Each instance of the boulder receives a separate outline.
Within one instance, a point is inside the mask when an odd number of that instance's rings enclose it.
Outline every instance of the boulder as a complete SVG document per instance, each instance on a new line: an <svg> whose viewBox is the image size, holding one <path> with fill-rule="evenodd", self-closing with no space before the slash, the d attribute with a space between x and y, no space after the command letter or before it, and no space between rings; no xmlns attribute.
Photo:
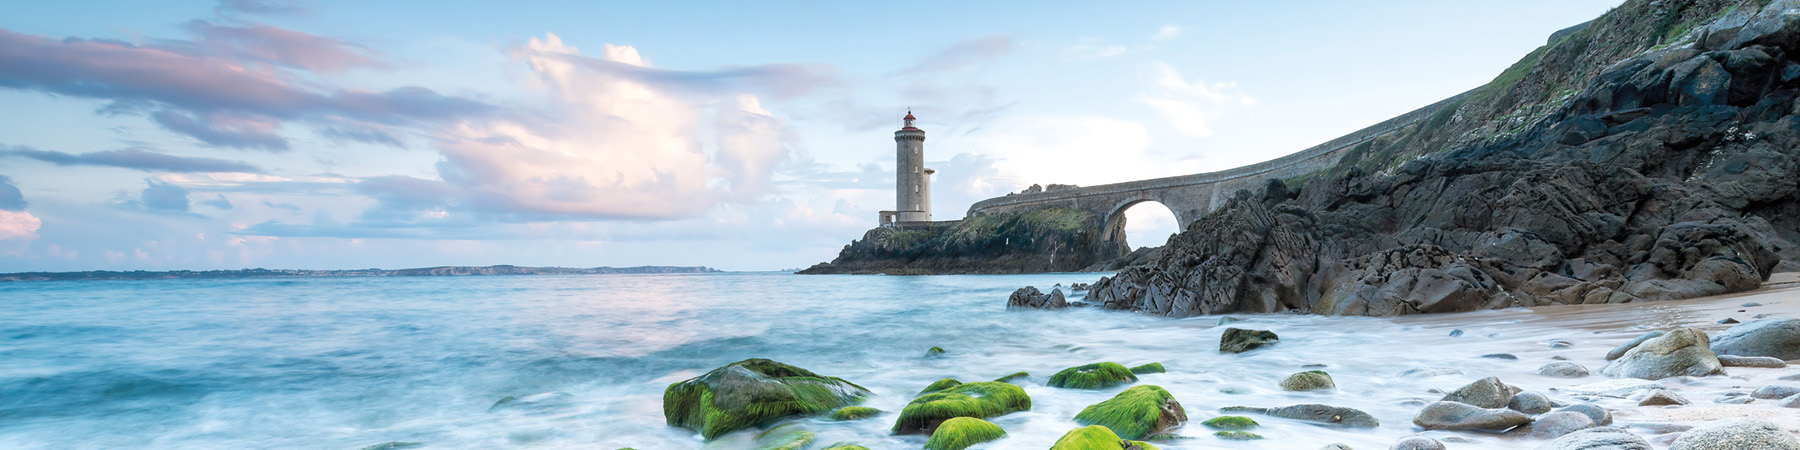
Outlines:
<svg viewBox="0 0 1800 450"><path fill-rule="evenodd" d="M1547 413L1537 417L1527 427L1526 435L1538 439L1553 439L1580 430L1596 426L1592 418L1579 412L1567 411Z"/></svg>
<svg viewBox="0 0 1800 450"><path fill-rule="evenodd" d="M976 382L958 385L917 397L903 408L892 430L893 434L928 434L945 421L957 417L988 418L1031 409L1031 399L1021 387L1001 382Z"/></svg>
<svg viewBox="0 0 1800 450"><path fill-rule="evenodd" d="M1218 431L1213 433L1215 437L1226 440L1236 440L1240 441L1249 440L1256 440L1265 439L1260 435L1255 433L1244 431Z"/></svg>
<svg viewBox="0 0 1800 450"><path fill-rule="evenodd" d="M1656 450L1647 440L1622 428L1610 427L1597 427L1577 431L1563 435L1550 442L1539 447L1535 450Z"/></svg>
<svg viewBox="0 0 1800 450"><path fill-rule="evenodd" d="M1537 373L1546 376L1562 378L1576 378L1585 377L1589 375L1588 369L1582 365L1566 361L1558 361L1546 364L1538 369Z"/></svg>
<svg viewBox="0 0 1800 450"><path fill-rule="evenodd" d="M826 447L822 450L869 450L867 447L853 443L839 442Z"/></svg>
<svg viewBox="0 0 1800 450"><path fill-rule="evenodd" d="M1261 425L1248 417L1238 416L1219 416L1202 422L1202 425L1211 428L1221 430L1242 430L1255 428Z"/></svg>
<svg viewBox="0 0 1800 450"><path fill-rule="evenodd" d="M1414 435L1405 437L1391 445L1389 450L1446 450L1445 445L1434 439L1424 436Z"/></svg>
<svg viewBox="0 0 1800 450"><path fill-rule="evenodd" d="M1690 404L1690 401L1672 392L1661 389L1649 390L1649 394L1639 401L1638 406L1659 406L1682 405Z"/></svg>
<svg viewBox="0 0 1800 450"><path fill-rule="evenodd" d="M1042 293L1032 286L1028 286L1014 291L1008 298L1007 309L1061 309L1070 306L1060 289L1055 288L1048 294Z"/></svg>
<svg viewBox="0 0 1800 450"><path fill-rule="evenodd" d="M1134 374L1166 373L1166 370L1162 364L1154 362L1145 364L1129 368L1129 371Z"/></svg>
<svg viewBox="0 0 1800 450"><path fill-rule="evenodd" d="M1158 386L1141 385L1129 388L1110 399L1087 407L1075 416L1075 421L1082 425L1096 425L1105 426L1123 439L1143 439L1179 426L1188 419L1182 406L1170 393Z"/></svg>
<svg viewBox="0 0 1800 450"><path fill-rule="evenodd" d="M944 355L946 351L940 347L931 347L925 352L925 357L929 358L940 357Z"/></svg>
<svg viewBox="0 0 1800 450"><path fill-rule="evenodd" d="M963 384L963 383L956 379L952 378L945 378L932 383L920 391L917 395L923 395L957 386Z"/></svg>
<svg viewBox="0 0 1800 450"><path fill-rule="evenodd" d="M1219 348L1221 353L1239 353L1272 345L1279 341L1279 337L1271 331L1233 328L1228 328L1222 335Z"/></svg>
<svg viewBox="0 0 1800 450"><path fill-rule="evenodd" d="M1102 362L1064 369L1053 375L1049 380L1047 384L1052 387L1056 387L1076 389L1103 389L1139 381L1133 372L1120 364L1109 362Z"/></svg>
<svg viewBox="0 0 1800 450"><path fill-rule="evenodd" d="M1783 360L1800 360L1800 319L1791 318L1752 321L1734 326L1719 334L1712 342L1711 348L1714 353L1722 355L1771 357Z"/></svg>
<svg viewBox="0 0 1800 450"><path fill-rule="evenodd" d="M1520 392L1512 397L1505 406L1509 409L1532 415L1541 414L1548 412L1553 408L1552 402L1546 397L1541 394L1533 392Z"/></svg>
<svg viewBox="0 0 1800 450"><path fill-rule="evenodd" d="M1277 408L1261 408L1237 406L1221 408L1220 412L1249 412L1267 415L1275 417L1319 423L1364 428L1374 428L1379 426L1379 421L1370 414L1356 409L1319 404L1303 404Z"/></svg>
<svg viewBox="0 0 1800 450"><path fill-rule="evenodd" d="M1787 366L1786 362L1778 358L1762 356L1749 356L1717 355L1722 367L1778 368L1784 368Z"/></svg>
<svg viewBox="0 0 1800 450"><path fill-rule="evenodd" d="M1453 401L1441 401L1425 407L1413 420L1414 424L1429 430L1437 429L1452 430L1483 430L1502 431L1531 422L1531 418L1522 413L1507 409L1490 409Z"/></svg>
<svg viewBox="0 0 1800 450"><path fill-rule="evenodd" d="M1314 370L1294 374L1281 381L1279 384L1282 389L1288 391L1327 391L1337 389L1333 380L1327 372Z"/></svg>
<svg viewBox="0 0 1800 450"><path fill-rule="evenodd" d="M1683 328L1671 331L1662 336L1649 339L1627 351L1621 356L1600 369L1600 374L1611 377L1624 377L1654 380L1678 376L1704 376L1723 373L1722 367L1714 353L1708 346L1708 339L1705 333L1695 328Z"/></svg>
<svg viewBox="0 0 1800 450"><path fill-rule="evenodd" d="M1795 395L1800 393L1800 386L1790 385L1767 385L1757 389L1750 394L1751 397L1759 399L1779 399Z"/></svg>
<svg viewBox="0 0 1800 450"><path fill-rule="evenodd" d="M1050 450L1157 450L1157 448L1145 442L1122 439L1105 426L1093 425L1072 430L1064 435L1055 442Z"/></svg>
<svg viewBox="0 0 1800 450"><path fill-rule="evenodd" d="M1519 393L1521 389L1504 384L1496 377L1487 377L1464 386L1444 396L1440 401L1449 402L1457 402L1475 406L1486 409L1502 408L1506 407L1509 400Z"/></svg>
<svg viewBox="0 0 1800 450"><path fill-rule="evenodd" d="M1776 406L1786 408L1800 408L1800 395L1796 395L1787 397L1776 402Z"/></svg>
<svg viewBox="0 0 1800 450"><path fill-rule="evenodd" d="M969 417L957 417L946 420L932 432L924 447L925 450L962 450L974 445L999 439L1005 436L1006 432L999 426L980 419Z"/></svg>
<svg viewBox="0 0 1800 450"><path fill-rule="evenodd" d="M1613 421L1610 411L1597 405L1591 404L1576 404L1561 408L1557 411L1577 412L1589 416L1596 425L1601 426L1611 425Z"/></svg>
<svg viewBox="0 0 1800 450"><path fill-rule="evenodd" d="M880 415L882 411L871 407L855 406L848 406L833 411L829 416L832 420L841 421L859 420Z"/></svg>
<svg viewBox="0 0 1800 450"><path fill-rule="evenodd" d="M1320 448L1319 450L1353 450L1353 448L1346 444L1340 443L1332 443Z"/></svg>
<svg viewBox="0 0 1800 450"><path fill-rule="evenodd" d="M1010 383L1017 380L1022 379L1029 378L1030 374L1025 371L1020 371L999 378L993 381Z"/></svg>
<svg viewBox="0 0 1800 450"><path fill-rule="evenodd" d="M1615 360L1622 356L1628 351L1642 343L1650 339L1662 336L1667 332L1658 330L1648 332L1633 339L1609 351L1606 356L1607 361Z"/></svg>
<svg viewBox="0 0 1800 450"><path fill-rule="evenodd" d="M822 413L859 401L872 392L840 378L823 376L797 367L765 359L751 359L724 366L692 379L672 384L663 393L663 408L666 421L669 425L698 432L709 440L733 431L763 424L784 418Z"/></svg>
<svg viewBox="0 0 1800 450"><path fill-rule="evenodd" d="M1681 434L1668 449L1671 450L1742 450L1746 449L1767 450L1800 450L1800 441L1776 424L1762 419L1746 418L1736 418L1713 421L1696 427Z"/></svg>

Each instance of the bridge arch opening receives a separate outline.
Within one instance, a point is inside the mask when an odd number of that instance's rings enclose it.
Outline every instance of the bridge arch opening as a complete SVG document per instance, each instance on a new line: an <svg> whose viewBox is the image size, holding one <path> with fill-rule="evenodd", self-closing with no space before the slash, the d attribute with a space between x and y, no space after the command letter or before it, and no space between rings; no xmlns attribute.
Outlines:
<svg viewBox="0 0 1800 450"><path fill-rule="evenodd" d="M1112 239L1127 252L1132 251L1139 247L1155 247L1164 245L1170 236L1180 231L1177 218L1172 210L1158 201L1145 199L1132 201L1118 207L1108 218L1104 235Z"/></svg>

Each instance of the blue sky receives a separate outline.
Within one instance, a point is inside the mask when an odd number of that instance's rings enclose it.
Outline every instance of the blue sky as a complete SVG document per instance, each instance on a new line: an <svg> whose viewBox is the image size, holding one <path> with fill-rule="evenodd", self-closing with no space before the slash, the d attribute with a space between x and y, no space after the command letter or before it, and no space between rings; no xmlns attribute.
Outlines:
<svg viewBox="0 0 1800 450"><path fill-rule="evenodd" d="M353 2L234 0L219 2L2 2L0 18L0 272L91 269L346 268L452 265L707 265L730 270L774 270L823 262L874 224L877 210L893 208L893 131L909 107L926 131L937 219L956 219L974 202L1039 183L1099 184L1224 169L1285 155L1484 83L1561 28L1594 18L1620 2L1590 0L1326 2L532 2ZM1154 245L1175 229L1167 212L1153 207L1132 210L1133 245Z"/></svg>

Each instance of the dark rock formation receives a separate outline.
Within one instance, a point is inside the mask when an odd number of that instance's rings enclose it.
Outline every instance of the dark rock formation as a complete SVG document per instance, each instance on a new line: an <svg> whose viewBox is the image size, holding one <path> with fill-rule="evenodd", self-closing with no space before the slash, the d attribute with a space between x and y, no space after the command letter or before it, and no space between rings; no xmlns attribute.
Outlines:
<svg viewBox="0 0 1800 450"><path fill-rule="evenodd" d="M1228 328L1222 334L1219 348L1221 353L1239 353L1267 346L1273 345L1279 341L1279 337L1271 331L1233 328Z"/></svg>
<svg viewBox="0 0 1800 450"><path fill-rule="evenodd" d="M1722 0L1633 0L1533 53L1460 105L1394 134L1359 146L1331 169L1292 180L1273 180L1257 192L1243 191L1169 241L1153 261L1095 282L1087 301L1108 308L1171 316L1296 310L1324 314L1383 316L1554 304L1611 303L1688 298L1748 290L1764 282L1783 257L1800 260L1800 124L1800 23L1783 13L1800 2L1777 0L1765 6ZM1683 35L1675 25L1707 31Z"/></svg>
<svg viewBox="0 0 1800 450"><path fill-rule="evenodd" d="M1051 293L1045 294L1039 291L1034 287L1029 286L1017 290L1008 297L1007 309L1022 308L1049 309L1058 309L1067 308L1069 304L1060 289L1053 289Z"/></svg>
<svg viewBox="0 0 1800 450"><path fill-rule="evenodd" d="M1092 214L1072 209L1053 207L1021 212L980 215L957 221L875 228L845 247L833 261L819 264L798 273L805 274L876 274L905 275L982 273L987 274L1074 272L1126 255L1129 250L1111 242L1125 242L1122 236L1112 240L1101 239L1103 224Z"/></svg>

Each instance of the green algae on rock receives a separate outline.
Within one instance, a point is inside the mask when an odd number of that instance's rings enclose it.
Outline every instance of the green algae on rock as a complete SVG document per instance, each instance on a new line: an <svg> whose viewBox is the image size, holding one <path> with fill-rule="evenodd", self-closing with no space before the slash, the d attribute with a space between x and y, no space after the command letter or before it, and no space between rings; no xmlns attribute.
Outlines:
<svg viewBox="0 0 1800 450"><path fill-rule="evenodd" d="M1163 365L1159 363L1154 362L1132 367L1128 370L1134 374L1165 373L1166 371Z"/></svg>
<svg viewBox="0 0 1800 450"><path fill-rule="evenodd" d="M1022 388L1011 384L999 382L977 382L957 385L943 390L922 395L910 402L901 412L892 430L894 434L929 433L946 420L957 417L987 418L1030 409L1031 399Z"/></svg>
<svg viewBox="0 0 1800 450"><path fill-rule="evenodd" d="M765 359L749 359L722 367L695 378L672 384L663 393L663 406L666 422L670 425L698 432L709 440L730 432L770 422L779 418L817 414L854 403L871 394L868 390L840 378L823 376L797 367Z"/></svg>
<svg viewBox="0 0 1800 450"><path fill-rule="evenodd" d="M1276 344L1280 339L1273 331L1233 328L1228 328L1222 334L1219 348L1222 353L1239 353Z"/></svg>
<svg viewBox="0 0 1800 450"><path fill-rule="evenodd" d="M1128 369L1120 364L1109 362L1103 362L1065 369L1053 375L1048 382L1048 386L1077 389L1102 389L1137 381L1137 377Z"/></svg>
<svg viewBox="0 0 1800 450"><path fill-rule="evenodd" d="M867 447L853 443L839 442L827 447L822 450L869 450Z"/></svg>
<svg viewBox="0 0 1800 450"><path fill-rule="evenodd" d="M1001 377L993 381L1011 383L1016 380L1030 377L1029 373L1025 371L1021 371Z"/></svg>
<svg viewBox="0 0 1800 450"><path fill-rule="evenodd" d="M930 357L938 357L943 355L947 352L943 348L939 347L931 347L926 351L925 356L929 358Z"/></svg>
<svg viewBox="0 0 1800 450"><path fill-rule="evenodd" d="M943 390L952 387L963 384L962 382L953 378L946 378L934 382L922 390L918 395L923 395Z"/></svg>
<svg viewBox="0 0 1800 450"><path fill-rule="evenodd" d="M932 432L930 437L924 446L925 450L963 450L973 445L998 439L1005 436L1006 432L997 425L974 417L955 417L945 421Z"/></svg>
<svg viewBox="0 0 1800 450"><path fill-rule="evenodd" d="M1159 386L1144 385L1129 388L1110 399L1087 407L1074 417L1078 424L1105 426L1124 439L1142 439L1176 427L1188 420L1183 407L1165 390Z"/></svg>
<svg viewBox="0 0 1800 450"><path fill-rule="evenodd" d="M1257 422L1250 418L1242 416L1221 416L1201 422L1203 425L1211 428L1223 430L1241 430L1254 428L1260 426Z"/></svg>
<svg viewBox="0 0 1800 450"><path fill-rule="evenodd" d="M761 445L755 450L803 450L817 438L816 432L801 430L791 424L777 427L760 434L755 441Z"/></svg>
<svg viewBox="0 0 1800 450"><path fill-rule="evenodd" d="M1144 441L1135 441L1123 439L1106 427L1098 425L1092 425L1072 430L1057 440L1050 450L1159 450L1154 446Z"/></svg>
<svg viewBox="0 0 1800 450"><path fill-rule="evenodd" d="M882 411L871 407L855 406L847 406L836 410L831 413L829 417L833 420L842 421L858 420L876 416L882 413Z"/></svg>
<svg viewBox="0 0 1800 450"><path fill-rule="evenodd" d="M1257 434L1243 431L1219 431L1214 433L1214 436L1228 440L1259 440L1264 438L1262 436Z"/></svg>
<svg viewBox="0 0 1800 450"><path fill-rule="evenodd" d="M1281 381L1279 384L1282 389L1288 391L1312 391L1335 390L1336 386L1329 374L1323 371L1314 370L1294 374Z"/></svg>

